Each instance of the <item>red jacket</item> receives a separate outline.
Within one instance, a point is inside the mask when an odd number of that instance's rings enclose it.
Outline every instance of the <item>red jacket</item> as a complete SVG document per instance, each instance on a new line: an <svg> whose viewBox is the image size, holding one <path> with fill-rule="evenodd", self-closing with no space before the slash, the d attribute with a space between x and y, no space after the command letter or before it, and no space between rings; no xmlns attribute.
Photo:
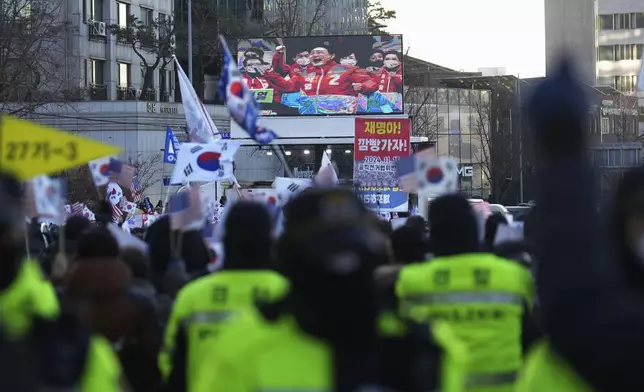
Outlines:
<svg viewBox="0 0 644 392"><path fill-rule="evenodd" d="M276 52L273 56L272 61L272 68L281 76L285 76L287 75L291 78L295 77L298 73L307 72L312 72L313 65L309 64L304 67L300 66L296 64L290 65L286 64L284 54Z"/></svg>
<svg viewBox="0 0 644 392"><path fill-rule="evenodd" d="M292 79L288 80L283 79L275 71L270 71L265 74L266 78L274 83L278 83L285 88L281 92L294 92L300 90L309 96L322 95L339 95L356 96L360 93L369 94L377 90L378 85L370 78L366 71L356 67L331 62L321 67L312 67L311 72L301 73L297 73ZM353 83L360 83L362 87L361 91L355 91L353 87Z"/></svg>
<svg viewBox="0 0 644 392"><path fill-rule="evenodd" d="M281 93L282 91L279 86L273 83L263 76L253 77L248 76L245 72L242 76L247 85L250 90L256 90L273 89L273 101L281 104Z"/></svg>
<svg viewBox="0 0 644 392"><path fill-rule="evenodd" d="M402 68L400 68L395 74L391 75L391 73L384 70L383 69L380 73L373 76L373 81L378 84L378 91L382 93L390 93L394 92L401 93L403 92L403 85Z"/></svg>

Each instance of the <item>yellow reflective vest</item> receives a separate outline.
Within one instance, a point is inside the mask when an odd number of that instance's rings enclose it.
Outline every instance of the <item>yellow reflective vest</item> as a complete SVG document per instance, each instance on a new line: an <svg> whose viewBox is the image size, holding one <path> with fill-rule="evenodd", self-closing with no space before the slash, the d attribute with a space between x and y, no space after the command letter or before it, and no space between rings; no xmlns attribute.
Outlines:
<svg viewBox="0 0 644 392"><path fill-rule="evenodd" d="M173 369L172 357L179 328L183 329L187 339L186 387L190 391L192 382L195 376L195 370L205 356L204 343L216 337L224 326L241 311L251 307L259 300L273 301L281 298L287 293L289 285L287 280L276 272L267 270L222 270L191 282L181 290L174 305L165 333L163 349L159 355L159 366L163 376L167 380Z"/></svg>
<svg viewBox="0 0 644 392"><path fill-rule="evenodd" d="M0 320L6 333L10 338L19 339L27 335L31 330L32 320L36 317L52 320L58 317L60 310L55 290L51 283L45 279L37 262L28 259L22 263L15 280L4 291L0 291Z"/></svg>
<svg viewBox="0 0 644 392"><path fill-rule="evenodd" d="M302 391L331 392L333 388L333 350L327 343L303 332L291 316L286 315L273 322L268 322L255 312L250 311L230 325L218 339L207 343L206 350L207 354L197 370L193 392L223 391L230 392L287 391ZM440 373L441 381L440 392L461 392L465 381L467 362L466 347L456 339L446 324L433 329L434 338L443 350ZM405 323L388 314L380 319L380 335L398 336L405 333Z"/></svg>
<svg viewBox="0 0 644 392"><path fill-rule="evenodd" d="M53 286L45 279L37 262L30 260L23 262L15 279L8 288L0 292L0 321L8 338L18 340L28 337L32 329L32 323L35 318L40 318L48 320L55 320L60 314L59 303ZM80 391L85 392L118 392L123 391L122 385L123 383L120 363L110 344L104 338L95 336L90 339L83 375L80 384Z"/></svg>
<svg viewBox="0 0 644 392"><path fill-rule="evenodd" d="M530 272L518 263L485 253L476 253L437 258L427 262L406 266L400 272L395 290L400 300L402 314L417 320L428 321L443 320L448 323L458 338L468 346L471 361L467 384L467 391L496 392L512 391L522 363L522 349L521 345L522 319L525 305L531 306L533 300L534 282Z"/></svg>
<svg viewBox="0 0 644 392"><path fill-rule="evenodd" d="M569 392L592 392L593 390L585 381L578 376L575 372L567 363L551 350L547 342L542 341L533 348L527 357L516 387L516 392L537 392L546 391Z"/></svg>

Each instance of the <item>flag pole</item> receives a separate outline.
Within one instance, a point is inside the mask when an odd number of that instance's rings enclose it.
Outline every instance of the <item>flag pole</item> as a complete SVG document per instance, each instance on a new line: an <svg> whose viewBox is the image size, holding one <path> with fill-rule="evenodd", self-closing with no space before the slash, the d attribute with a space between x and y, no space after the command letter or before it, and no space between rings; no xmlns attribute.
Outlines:
<svg viewBox="0 0 644 392"><path fill-rule="evenodd" d="M287 176L291 178L295 178L293 173L288 165L287 161L283 154L281 150L274 145L270 145L271 148L281 162L283 166Z"/></svg>
<svg viewBox="0 0 644 392"><path fill-rule="evenodd" d="M188 42L188 57L189 79L192 85L193 81L193 43L192 20L192 0L187 0L188 24L187 28Z"/></svg>

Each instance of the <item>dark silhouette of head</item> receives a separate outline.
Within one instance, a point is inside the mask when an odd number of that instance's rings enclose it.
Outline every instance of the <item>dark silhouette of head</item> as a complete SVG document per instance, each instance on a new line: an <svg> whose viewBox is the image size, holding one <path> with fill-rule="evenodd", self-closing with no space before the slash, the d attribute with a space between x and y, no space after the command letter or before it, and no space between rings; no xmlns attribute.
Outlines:
<svg viewBox="0 0 644 392"><path fill-rule="evenodd" d="M430 234L430 240L432 252L435 256L448 256L460 254L476 252L480 250L480 246L478 236L478 229L477 218L472 208L464 196L456 195L450 195L442 196L433 200L430 205L429 210Z"/></svg>

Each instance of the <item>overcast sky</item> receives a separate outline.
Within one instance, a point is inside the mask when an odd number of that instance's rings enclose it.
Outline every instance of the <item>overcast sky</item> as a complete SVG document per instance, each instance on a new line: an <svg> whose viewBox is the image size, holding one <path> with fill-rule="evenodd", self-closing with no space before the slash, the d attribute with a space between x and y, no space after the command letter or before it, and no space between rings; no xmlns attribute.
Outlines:
<svg viewBox="0 0 644 392"><path fill-rule="evenodd" d="M387 23L389 32L403 34L405 50L409 49L409 55L441 65L459 70L476 71L482 67L506 67L507 73L526 77L545 76L544 5L542 0L380 0L385 7L397 10L397 19Z"/></svg>

